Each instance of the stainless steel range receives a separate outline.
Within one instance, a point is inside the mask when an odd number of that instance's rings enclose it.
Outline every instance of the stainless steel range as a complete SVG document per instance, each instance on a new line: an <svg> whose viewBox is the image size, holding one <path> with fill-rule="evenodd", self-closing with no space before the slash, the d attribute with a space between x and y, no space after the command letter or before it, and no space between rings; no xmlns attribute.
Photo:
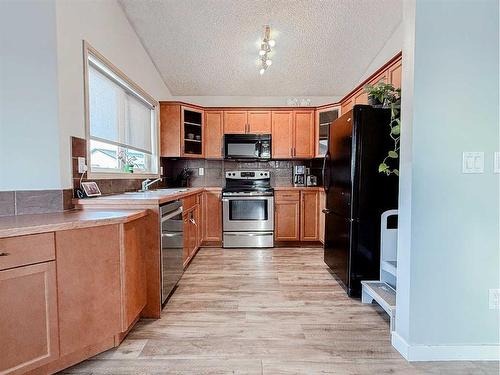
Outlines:
<svg viewBox="0 0 500 375"><path fill-rule="evenodd" d="M265 170L257 170L255 171L226 171L225 176L225 187L222 192L223 212L223 246L227 248L254 247L274 247L274 191L270 185L270 172Z"/></svg>

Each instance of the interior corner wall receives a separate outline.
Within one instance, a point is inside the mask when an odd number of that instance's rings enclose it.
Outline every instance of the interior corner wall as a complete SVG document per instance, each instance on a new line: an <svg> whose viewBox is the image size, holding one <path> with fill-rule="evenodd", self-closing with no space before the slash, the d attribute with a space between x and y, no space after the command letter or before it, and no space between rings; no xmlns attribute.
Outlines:
<svg viewBox="0 0 500 375"><path fill-rule="evenodd" d="M0 191L21 190L57 189L61 186L58 116L56 19L55 3L51 1L8 1L0 1Z"/></svg>
<svg viewBox="0 0 500 375"><path fill-rule="evenodd" d="M174 96L172 100L180 101L195 104L206 107L247 107L251 106L258 107L288 106L287 101L290 97L274 96ZM311 102L311 106L320 106L325 104L336 103L343 97L337 96L296 96L297 99L310 99Z"/></svg>
<svg viewBox="0 0 500 375"><path fill-rule="evenodd" d="M143 46L121 7L116 0L103 1L99 0L56 0L58 61L60 137L62 188L72 187L71 171L70 137L75 136L85 138L85 130L83 60L83 53L82 40L86 40L95 48L143 89L157 100L169 100L171 96L170 92Z"/></svg>
<svg viewBox="0 0 500 375"><path fill-rule="evenodd" d="M400 214L398 249L398 270L396 331L393 335L393 343L408 360L460 360L500 359L499 310L489 309L489 290L499 288L499 196L499 175L494 173L493 160L494 152L499 150L499 4L497 0L465 1L436 0L432 1L405 1L405 6L414 6L413 72L403 69L402 136ZM485 157L484 174L462 174L462 155L463 151L483 151ZM403 189L411 193L405 196Z"/></svg>

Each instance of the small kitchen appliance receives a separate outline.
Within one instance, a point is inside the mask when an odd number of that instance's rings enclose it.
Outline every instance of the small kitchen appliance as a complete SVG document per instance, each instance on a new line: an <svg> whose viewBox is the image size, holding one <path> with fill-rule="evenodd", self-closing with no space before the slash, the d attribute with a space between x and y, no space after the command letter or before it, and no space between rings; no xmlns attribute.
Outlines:
<svg viewBox="0 0 500 375"><path fill-rule="evenodd" d="M293 166L293 185L296 187L301 187L306 186L306 167L303 165Z"/></svg>
<svg viewBox="0 0 500 375"><path fill-rule="evenodd" d="M311 186L317 186L317 177L314 175L308 174L306 179L306 183L308 187Z"/></svg>
<svg viewBox="0 0 500 375"><path fill-rule="evenodd" d="M223 248L239 248L243 247L264 248L274 246L274 191L270 184L270 172L265 170L254 170L250 171L225 171L225 186L222 191L223 215Z"/></svg>

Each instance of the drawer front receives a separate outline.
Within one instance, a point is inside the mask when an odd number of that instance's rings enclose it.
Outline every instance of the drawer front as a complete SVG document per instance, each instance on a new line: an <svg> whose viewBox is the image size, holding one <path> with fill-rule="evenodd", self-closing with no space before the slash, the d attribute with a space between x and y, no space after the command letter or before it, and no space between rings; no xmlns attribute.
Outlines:
<svg viewBox="0 0 500 375"><path fill-rule="evenodd" d="M2 270L31 264L53 260L55 259L55 250L54 233L42 233L44 234L39 234L15 237L0 239L0 270Z"/></svg>
<svg viewBox="0 0 500 375"><path fill-rule="evenodd" d="M275 191L275 197L276 201L299 201L300 199L300 191Z"/></svg>
<svg viewBox="0 0 500 375"><path fill-rule="evenodd" d="M193 207L196 203L197 200L196 195L192 195L183 199L183 211L186 211Z"/></svg>

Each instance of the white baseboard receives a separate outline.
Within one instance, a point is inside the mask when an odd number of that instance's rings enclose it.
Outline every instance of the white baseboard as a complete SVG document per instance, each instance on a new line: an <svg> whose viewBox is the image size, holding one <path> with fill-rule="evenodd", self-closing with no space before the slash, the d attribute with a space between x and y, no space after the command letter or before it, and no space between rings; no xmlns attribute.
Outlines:
<svg viewBox="0 0 500 375"><path fill-rule="evenodd" d="M500 361L500 345L458 345L454 346L450 345L415 345L411 346L399 335L395 332L392 332L391 342L394 348L407 360L411 362L414 361Z"/></svg>

